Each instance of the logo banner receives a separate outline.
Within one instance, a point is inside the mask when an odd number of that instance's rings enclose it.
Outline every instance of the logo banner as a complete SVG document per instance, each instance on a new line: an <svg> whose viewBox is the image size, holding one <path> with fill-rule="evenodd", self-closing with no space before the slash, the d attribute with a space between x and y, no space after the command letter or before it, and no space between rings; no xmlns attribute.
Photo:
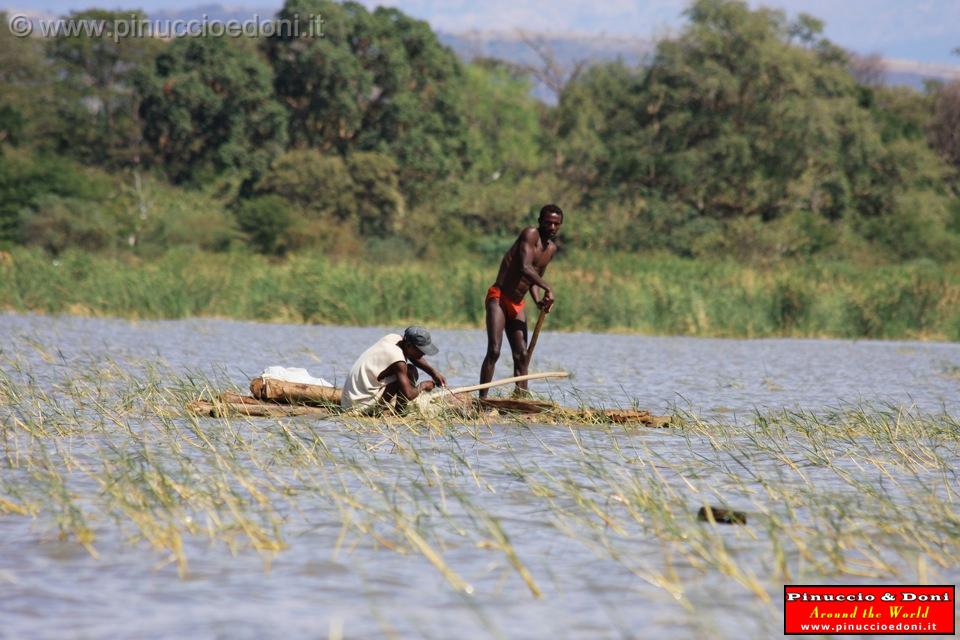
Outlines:
<svg viewBox="0 0 960 640"><path fill-rule="evenodd" d="M846 585L784 585L784 635L793 634L886 635L890 634L939 635L954 635L956 585L903 585L881 586Z"/></svg>

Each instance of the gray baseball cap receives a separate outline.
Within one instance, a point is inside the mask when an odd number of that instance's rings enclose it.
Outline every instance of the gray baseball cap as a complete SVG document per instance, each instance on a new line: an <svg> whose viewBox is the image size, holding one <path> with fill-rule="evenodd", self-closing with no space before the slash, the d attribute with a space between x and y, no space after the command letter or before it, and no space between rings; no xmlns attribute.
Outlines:
<svg viewBox="0 0 960 640"><path fill-rule="evenodd" d="M406 329L403 337L406 342L415 346L426 355L434 355L438 353L439 349L432 343L430 333L422 327L418 326L411 326Z"/></svg>

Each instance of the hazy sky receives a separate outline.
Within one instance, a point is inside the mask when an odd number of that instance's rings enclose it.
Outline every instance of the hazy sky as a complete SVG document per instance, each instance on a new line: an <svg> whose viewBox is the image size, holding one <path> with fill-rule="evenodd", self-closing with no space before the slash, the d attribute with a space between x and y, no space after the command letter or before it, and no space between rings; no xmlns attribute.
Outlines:
<svg viewBox="0 0 960 640"><path fill-rule="evenodd" d="M599 33L647 38L668 33L682 25L682 12L688 0L391 0L381 2L362 0L367 5L386 4L398 7L410 14L427 20L437 29L449 31L480 30L510 31L521 28L529 31ZM763 5L784 9L790 16L804 11L825 20L827 36L845 47L864 53L876 52L888 57L941 63L960 64L960 57L951 54L952 49L960 46L960 0L750 0L751 6ZM27 8L32 12L63 13L71 9L95 6L114 8L140 8L148 12L166 9L197 7L210 2L203 0L30 0L0 0L0 5L8 9ZM268 14L280 7L283 0L242 0L222 3L232 7L241 6Z"/></svg>

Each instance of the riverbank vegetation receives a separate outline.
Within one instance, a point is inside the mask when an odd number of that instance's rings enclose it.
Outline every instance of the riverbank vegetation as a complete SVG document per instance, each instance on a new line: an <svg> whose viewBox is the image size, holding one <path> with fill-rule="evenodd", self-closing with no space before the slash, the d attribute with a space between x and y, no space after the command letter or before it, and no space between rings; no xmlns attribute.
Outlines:
<svg viewBox="0 0 960 640"><path fill-rule="evenodd" d="M814 335L955 338L960 234L958 179L959 84L930 83L925 91L883 86L876 68L823 38L821 22L726 0L699 0L690 5L686 29L660 42L644 65L597 64L566 76L552 105L531 98L529 71L499 60L459 61L425 24L392 9L311 0L288 0L277 16L308 25L310 15L324 15L324 37L182 38L87 37L15 38L0 25L0 249L12 281L0 284L0 308L164 318L195 314L321 322L389 323L403 317L446 324L480 324L477 300L494 275L497 258L546 201L566 209L561 258L549 275L558 283L557 328L614 329L699 335ZM90 11L71 13L74 19L130 20L139 13ZM379 292L395 293L390 309Z"/></svg>
<svg viewBox="0 0 960 640"><path fill-rule="evenodd" d="M498 257L443 260L441 265L414 260L381 266L364 261L297 255L279 261L256 255L179 250L146 260L116 258L71 251L54 258L35 250L17 249L0 264L0 299L9 310L56 314L65 313L150 319L214 316L252 320L357 325L396 325L428 319L431 326L483 326L483 298ZM625 331L671 335L750 337L780 336L960 339L960 268L927 261L866 267L843 263L795 263L756 268L729 260L690 260L665 254L642 256L621 253L599 257L589 252L570 252L559 258L549 273L560 293L547 328L559 330Z"/></svg>

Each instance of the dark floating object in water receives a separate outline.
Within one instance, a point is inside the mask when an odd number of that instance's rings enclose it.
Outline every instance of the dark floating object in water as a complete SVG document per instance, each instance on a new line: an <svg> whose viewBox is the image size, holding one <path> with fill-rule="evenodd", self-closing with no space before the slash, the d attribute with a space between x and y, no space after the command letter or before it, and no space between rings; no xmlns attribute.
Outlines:
<svg viewBox="0 0 960 640"><path fill-rule="evenodd" d="M745 512L710 506L705 506L700 508L697 514L698 520L708 522L713 521L720 524L734 524L745 525L747 522L747 516Z"/></svg>

